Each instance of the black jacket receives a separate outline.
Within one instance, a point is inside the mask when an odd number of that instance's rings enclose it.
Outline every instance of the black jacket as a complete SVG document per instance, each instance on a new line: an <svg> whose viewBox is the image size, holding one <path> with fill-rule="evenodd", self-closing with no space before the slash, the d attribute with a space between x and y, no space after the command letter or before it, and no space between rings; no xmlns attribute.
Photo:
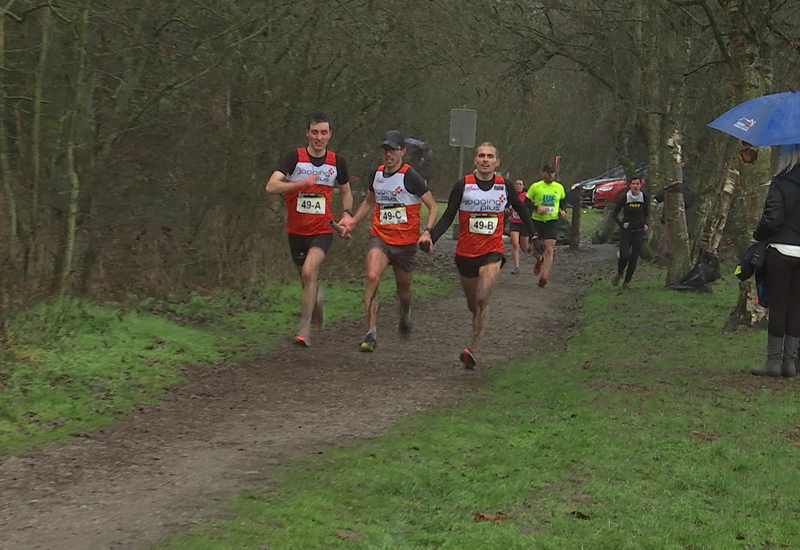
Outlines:
<svg viewBox="0 0 800 550"><path fill-rule="evenodd" d="M774 177L770 185L761 218L753 235L754 239L760 241L769 239L770 243L800 245L800 165L796 165L790 170Z"/></svg>

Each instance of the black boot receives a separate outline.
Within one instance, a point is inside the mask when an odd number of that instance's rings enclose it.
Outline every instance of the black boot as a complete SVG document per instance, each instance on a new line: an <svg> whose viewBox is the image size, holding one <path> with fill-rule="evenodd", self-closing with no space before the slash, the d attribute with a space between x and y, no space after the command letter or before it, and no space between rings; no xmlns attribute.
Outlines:
<svg viewBox="0 0 800 550"><path fill-rule="evenodd" d="M798 352L798 345L800 345L800 338L796 337L791 337L787 335L784 340L782 366L781 370L784 377L795 377L797 374L797 370L795 364Z"/></svg>
<svg viewBox="0 0 800 550"><path fill-rule="evenodd" d="M782 362L784 346L784 337L768 335L767 354L767 358L764 364L760 367L751 370L751 374L778 377L782 375ZM797 347L794 352L796 355Z"/></svg>

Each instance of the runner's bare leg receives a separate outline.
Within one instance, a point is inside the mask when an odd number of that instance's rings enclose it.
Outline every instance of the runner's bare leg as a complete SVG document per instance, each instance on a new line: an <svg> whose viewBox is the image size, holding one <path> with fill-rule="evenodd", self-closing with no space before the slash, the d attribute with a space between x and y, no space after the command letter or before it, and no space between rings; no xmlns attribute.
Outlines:
<svg viewBox="0 0 800 550"><path fill-rule="evenodd" d="M520 247L523 252L528 253L530 252L530 237L520 235L519 241L520 243Z"/></svg>
<svg viewBox="0 0 800 550"><path fill-rule="evenodd" d="M556 242L556 239L545 239L545 245L544 260L542 270L542 275L545 279L549 279L549 275L553 262L554 254L554 250Z"/></svg>
<svg viewBox="0 0 800 550"><path fill-rule="evenodd" d="M298 271L300 275L302 284L301 305L301 319L310 320L312 316L315 305L318 286L318 274L320 266L325 257L325 253L320 247L311 247L308 251L302 266L298 266Z"/></svg>
<svg viewBox="0 0 800 550"><path fill-rule="evenodd" d="M479 270L479 278L469 278L461 277L462 287L466 296L468 308L473 313L473 334L471 351L479 352L485 330L485 324L488 314L488 302L494 285L499 275L501 261L482 266Z"/></svg>
<svg viewBox="0 0 800 550"><path fill-rule="evenodd" d="M407 315L410 309L412 300L412 293L411 288L413 276L412 272L407 272L402 270L395 266L393 266L396 284L397 296L401 306L401 311L403 315Z"/></svg>
<svg viewBox="0 0 800 550"><path fill-rule="evenodd" d="M511 231L510 234L513 250L513 262L515 267L519 267L520 245L520 233L516 231Z"/></svg>
<svg viewBox="0 0 800 550"><path fill-rule="evenodd" d="M377 325L377 317L379 305L379 301L377 292L381 277L386 268L389 264L389 260L385 253L378 248L372 248L367 252L366 271L367 282L364 297L365 308L367 325L369 330Z"/></svg>

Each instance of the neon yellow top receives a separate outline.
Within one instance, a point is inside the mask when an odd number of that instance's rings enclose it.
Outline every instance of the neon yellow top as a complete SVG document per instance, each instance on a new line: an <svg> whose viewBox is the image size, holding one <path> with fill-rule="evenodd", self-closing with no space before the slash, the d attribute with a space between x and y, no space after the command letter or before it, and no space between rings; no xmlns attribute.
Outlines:
<svg viewBox="0 0 800 550"><path fill-rule="evenodd" d="M532 214L532 218L537 221L545 222L559 219L560 202L567 196L563 187L559 182L546 183L543 179L532 184L528 190L526 197L533 202ZM539 207L545 207L545 212L541 213L538 211Z"/></svg>

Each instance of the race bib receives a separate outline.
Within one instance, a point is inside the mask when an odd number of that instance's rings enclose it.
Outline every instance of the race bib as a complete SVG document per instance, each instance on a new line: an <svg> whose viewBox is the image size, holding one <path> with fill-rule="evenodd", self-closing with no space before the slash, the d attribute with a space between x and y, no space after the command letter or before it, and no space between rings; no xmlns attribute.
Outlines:
<svg viewBox="0 0 800 550"><path fill-rule="evenodd" d="M555 214L555 207L553 206L544 206L543 208L544 210L543 214L546 215L551 215Z"/></svg>
<svg viewBox="0 0 800 550"><path fill-rule="evenodd" d="M498 226L498 216L494 214L472 214L469 219L469 232L486 235L493 235Z"/></svg>
<svg viewBox="0 0 800 550"><path fill-rule="evenodd" d="M325 214L325 195L321 194L305 193L299 193L297 200L297 212L308 214Z"/></svg>
<svg viewBox="0 0 800 550"><path fill-rule="evenodd" d="M398 206L380 206L380 223L384 225L390 225L406 223L408 222L407 212L405 206L400 205Z"/></svg>

